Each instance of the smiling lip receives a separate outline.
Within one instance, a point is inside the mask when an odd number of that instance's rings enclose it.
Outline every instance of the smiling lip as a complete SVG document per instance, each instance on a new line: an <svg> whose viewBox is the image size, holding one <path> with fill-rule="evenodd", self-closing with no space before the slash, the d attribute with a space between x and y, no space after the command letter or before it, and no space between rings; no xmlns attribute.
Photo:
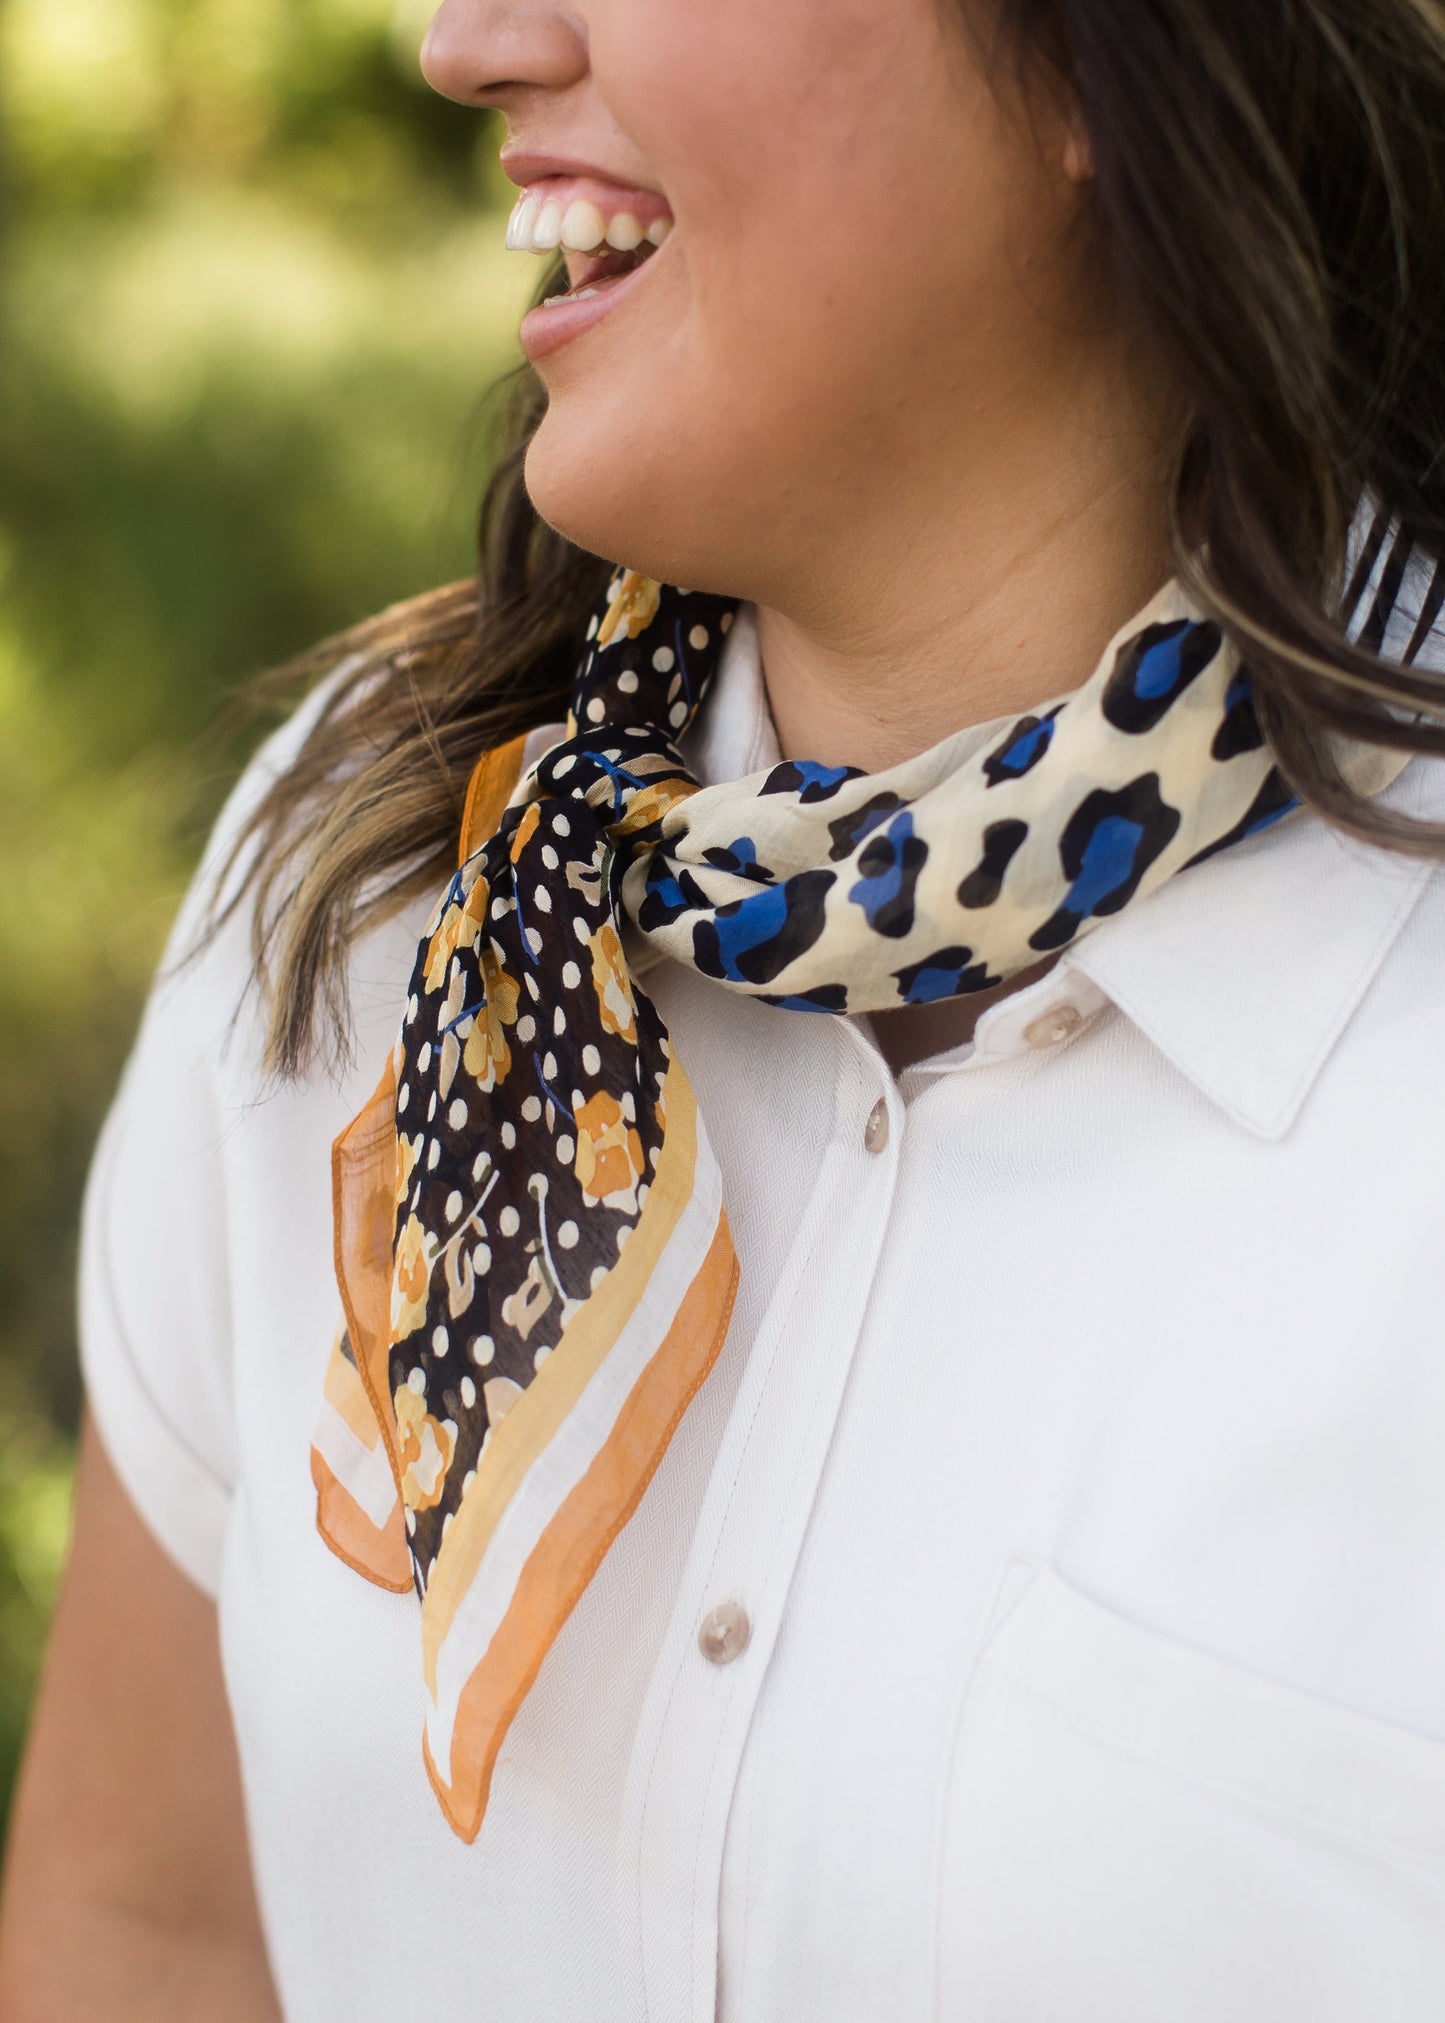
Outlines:
<svg viewBox="0 0 1445 2023"><path fill-rule="evenodd" d="M598 325L642 283L652 260L630 266L620 273L599 272L596 279L583 278L571 291L531 310L523 320L519 332L522 349L531 363L537 364ZM588 261L587 266L595 270L611 267L611 260Z"/></svg>
<svg viewBox="0 0 1445 2023"><path fill-rule="evenodd" d="M524 318L519 335L525 355L536 364L599 323L631 293L674 229L671 210L661 193L617 180L589 164L517 151L503 156L503 167L521 191L507 227L507 245L512 251L564 254L570 286L565 294L553 295Z"/></svg>

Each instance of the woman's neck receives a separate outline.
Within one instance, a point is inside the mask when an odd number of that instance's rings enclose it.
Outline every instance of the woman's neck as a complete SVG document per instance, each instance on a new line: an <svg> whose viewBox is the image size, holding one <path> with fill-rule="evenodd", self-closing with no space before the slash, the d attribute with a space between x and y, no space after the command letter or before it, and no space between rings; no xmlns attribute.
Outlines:
<svg viewBox="0 0 1445 2023"><path fill-rule="evenodd" d="M899 486L885 486L841 532L826 511L805 590L784 609L761 601L758 632L771 709L784 755L877 771L915 755L963 727L1022 711L1082 684L1093 672L1111 637L1152 598L1171 572L1166 527L1175 435L1138 398L1136 390L1088 404L1089 426L1040 410L1001 430L983 460L950 456L915 469L906 510L897 506Z"/></svg>

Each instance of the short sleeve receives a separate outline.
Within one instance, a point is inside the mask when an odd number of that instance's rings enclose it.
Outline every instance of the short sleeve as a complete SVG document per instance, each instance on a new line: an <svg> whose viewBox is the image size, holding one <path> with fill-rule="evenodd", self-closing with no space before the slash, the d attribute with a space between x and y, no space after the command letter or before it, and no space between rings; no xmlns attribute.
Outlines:
<svg viewBox="0 0 1445 2023"><path fill-rule="evenodd" d="M236 1049L255 1045L254 1019L244 1015L250 971L249 924L242 909L196 954L195 945L220 868L249 807L298 749L322 701L323 689L264 746L226 805L181 912L93 1161L83 1211L79 1295L81 1358L89 1407L109 1457L139 1514L168 1554L202 1590L215 1597L236 1470L230 1253L223 1140L234 1107L222 1101L223 1061L234 1086Z"/></svg>

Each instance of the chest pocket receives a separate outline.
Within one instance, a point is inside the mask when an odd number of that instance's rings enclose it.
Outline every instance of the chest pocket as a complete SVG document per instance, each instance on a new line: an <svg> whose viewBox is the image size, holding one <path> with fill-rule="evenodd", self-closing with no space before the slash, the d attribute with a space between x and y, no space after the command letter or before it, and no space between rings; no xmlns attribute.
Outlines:
<svg viewBox="0 0 1445 2023"><path fill-rule="evenodd" d="M1311 1698L1139 1628L1080 1595L1045 1567L1021 1560L1011 1566L989 1638L964 1696L952 1744L939 1880L936 2023L1360 2023L1438 2023L1445 2014L1445 1746Z"/></svg>

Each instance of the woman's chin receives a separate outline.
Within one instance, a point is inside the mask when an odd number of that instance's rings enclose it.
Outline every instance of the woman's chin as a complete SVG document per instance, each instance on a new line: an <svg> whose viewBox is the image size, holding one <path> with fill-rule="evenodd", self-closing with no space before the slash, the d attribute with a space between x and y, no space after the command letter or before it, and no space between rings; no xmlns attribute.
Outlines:
<svg viewBox="0 0 1445 2023"><path fill-rule="evenodd" d="M527 450L525 477L530 501L541 518L566 539L587 552L667 582L683 582L696 590L728 589L727 557L717 552L716 530L703 527L697 517L697 488L685 492L677 485L678 460L659 458L651 478L645 468L657 437L571 426L570 417L554 401Z"/></svg>

